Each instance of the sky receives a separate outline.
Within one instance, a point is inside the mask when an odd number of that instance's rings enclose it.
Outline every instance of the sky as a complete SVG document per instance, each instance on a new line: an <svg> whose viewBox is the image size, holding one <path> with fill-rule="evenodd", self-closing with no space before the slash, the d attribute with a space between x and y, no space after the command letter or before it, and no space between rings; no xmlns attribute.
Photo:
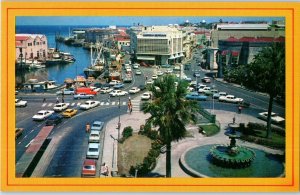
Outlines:
<svg viewBox="0 0 300 195"><path fill-rule="evenodd" d="M161 25L176 24L180 24L188 20L193 23L198 23L204 20L208 23L212 22L216 22L222 18L223 21L237 22L246 21L266 21L270 22L273 20L282 20L283 18L277 17L217 17L198 17L200 16L194 17L104 17L98 16L100 17L86 17L78 16L66 17L68 16L57 17L53 16L49 17L44 16L40 16L26 17L20 16L16 18L16 25L76 25L109 25L126 26L130 26L134 24L151 25Z"/></svg>

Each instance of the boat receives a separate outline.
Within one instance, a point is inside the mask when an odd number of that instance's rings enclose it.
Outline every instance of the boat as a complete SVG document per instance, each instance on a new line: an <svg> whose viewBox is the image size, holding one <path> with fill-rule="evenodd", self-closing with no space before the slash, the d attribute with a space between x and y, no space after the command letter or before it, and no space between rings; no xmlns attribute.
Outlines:
<svg viewBox="0 0 300 195"><path fill-rule="evenodd" d="M47 66L41 62L37 60L33 60L31 61L27 61L26 64L28 65L29 69L37 69L44 68Z"/></svg>
<svg viewBox="0 0 300 195"><path fill-rule="evenodd" d="M56 49L51 48L49 49L48 58L46 60L46 66L61 64L66 64L75 62L75 58L69 53L61 52Z"/></svg>
<svg viewBox="0 0 300 195"><path fill-rule="evenodd" d="M96 50L97 54L96 59L93 59L93 48L91 48L91 66L88 67L84 69L84 73L88 79L88 77L92 77L96 78L101 75L104 71L105 62L104 60L104 56L102 52L103 51L103 47L102 47L99 45L98 45Z"/></svg>
<svg viewBox="0 0 300 195"><path fill-rule="evenodd" d="M61 86L56 85L56 82L52 80L44 81L38 81L38 79L30 79L25 83L24 84L24 89L26 89L34 91L35 91L52 90L61 88Z"/></svg>

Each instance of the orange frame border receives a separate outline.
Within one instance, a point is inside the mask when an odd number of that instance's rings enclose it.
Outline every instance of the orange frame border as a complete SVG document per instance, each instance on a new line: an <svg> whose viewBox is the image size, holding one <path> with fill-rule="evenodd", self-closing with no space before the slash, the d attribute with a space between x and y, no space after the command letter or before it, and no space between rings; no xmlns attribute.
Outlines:
<svg viewBox="0 0 300 195"><path fill-rule="evenodd" d="M200 3L191 2L187 3L177 2L168 3L148 2L141 3L133 2L114 2L109 3L91 2L87 3L80 2L76 3L64 2L40 2L36 3L30 2L2 2L2 27L3 31L2 36L2 80L1 84L2 96L1 102L2 136L1 152L2 184L2 190L9 191L126 191L137 191L141 192L162 191L192 192L205 191L217 192L226 191L259 191L263 192L278 191L299 191L299 121L295 120L299 115L299 85L294 84L299 83L299 67L294 65L299 63L299 57L293 54L299 53L299 26L294 24L299 24L299 3L238 3L234 2L210 3ZM14 64L15 46L14 48L15 16L137 16L199 16L228 16L285 17L286 23L286 94L287 92L286 115L287 120L286 129L292 129L286 132L286 177L282 178L188 178L153 179L149 178L127 179L116 178L94 179L88 179L89 183L85 184L87 180L79 178L15 178L15 157L8 154L15 153L15 148L14 132L9 130L15 128L15 114L14 107L13 95L15 79L10 77L14 72L14 66L9 66L9 64ZM217 14L213 15L212 11L218 11Z"/></svg>

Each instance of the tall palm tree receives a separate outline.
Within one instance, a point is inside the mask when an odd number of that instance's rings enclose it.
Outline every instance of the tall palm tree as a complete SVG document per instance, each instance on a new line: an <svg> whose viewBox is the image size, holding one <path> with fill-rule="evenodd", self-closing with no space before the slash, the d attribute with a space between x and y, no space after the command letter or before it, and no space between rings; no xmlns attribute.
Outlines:
<svg viewBox="0 0 300 195"><path fill-rule="evenodd" d="M178 85L176 87L175 82L177 81L175 75L166 75L156 80L149 90L153 93L153 100L149 102L144 103L142 109L146 113L152 114L146 123L157 127L161 138L163 142L166 146L166 177L171 177L171 142L174 140L178 140L184 137L186 132L185 125L190 122L196 122L196 117L199 110L199 106L197 102L193 101L189 101L185 100L185 96L187 92L187 88L188 84L184 81L178 81Z"/></svg>
<svg viewBox="0 0 300 195"><path fill-rule="evenodd" d="M247 67L247 74L248 74L245 84L254 89L268 93L269 95L268 115L267 120L267 133L266 138L270 137L271 133L271 115L274 97L285 91L285 48L284 43L279 42L275 42L269 47L265 47L254 57L254 61Z"/></svg>

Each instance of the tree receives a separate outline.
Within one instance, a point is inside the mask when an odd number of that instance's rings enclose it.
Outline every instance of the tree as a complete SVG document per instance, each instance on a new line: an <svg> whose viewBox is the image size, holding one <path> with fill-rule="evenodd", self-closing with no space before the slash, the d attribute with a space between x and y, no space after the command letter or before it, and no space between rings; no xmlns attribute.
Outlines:
<svg viewBox="0 0 300 195"><path fill-rule="evenodd" d="M185 125L190 122L196 122L196 117L199 110L199 106L197 102L193 101L189 101L185 100L185 96L187 92L187 88L188 84L184 81L178 81L177 88L175 84L177 78L173 75L166 75L154 81L154 83L149 89L152 93L153 100L149 102L143 103L142 110L146 113L152 114L145 124L150 124L158 128L160 134L160 138L162 142L166 145L166 177L171 177L171 141L182 139L185 135L186 131Z"/></svg>
<svg viewBox="0 0 300 195"><path fill-rule="evenodd" d="M274 42L270 47L266 47L261 50L256 56L255 54L254 60L247 68L246 73L246 77L244 85L250 88L260 91L268 93L270 98L268 107L267 128L267 133L266 137L269 138L271 134L271 115L274 97L282 93L285 89L285 48L284 43Z"/></svg>

